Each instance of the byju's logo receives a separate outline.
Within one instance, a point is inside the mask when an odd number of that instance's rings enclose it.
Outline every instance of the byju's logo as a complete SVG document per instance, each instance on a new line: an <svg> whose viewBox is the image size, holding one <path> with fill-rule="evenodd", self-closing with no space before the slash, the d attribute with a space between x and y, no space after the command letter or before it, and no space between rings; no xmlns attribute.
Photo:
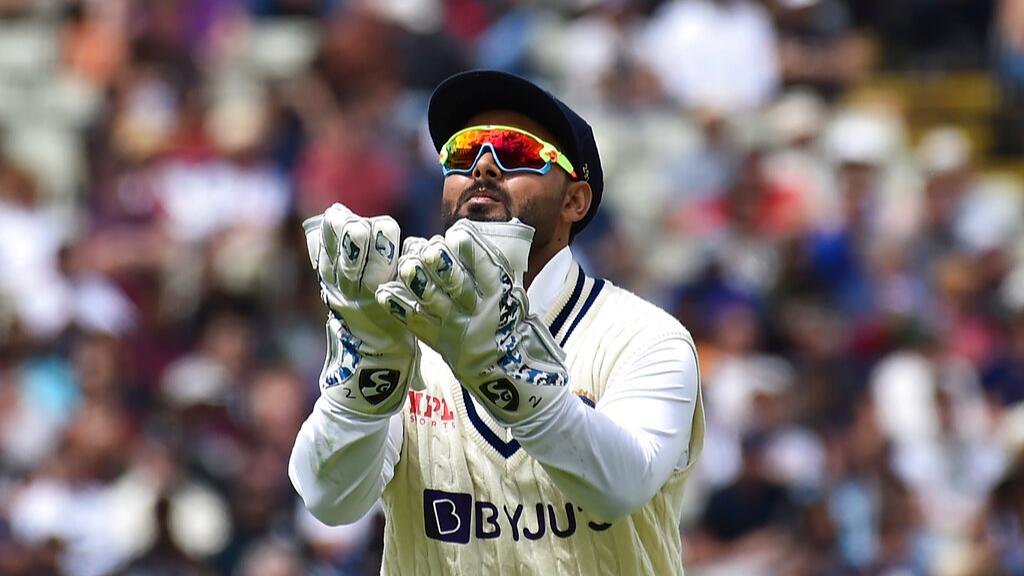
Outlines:
<svg viewBox="0 0 1024 576"><path fill-rule="evenodd" d="M396 388L399 382L400 374L399 370L385 369L380 369L376 370L365 370L360 373L359 382L360 391L366 400L372 405L376 405L387 399Z"/></svg>
<svg viewBox="0 0 1024 576"><path fill-rule="evenodd" d="M427 489L424 492L424 516L426 535L430 538L446 542L465 544L469 542L470 532L470 518L472 506L472 498L470 494L451 493Z"/></svg>
<svg viewBox="0 0 1024 576"><path fill-rule="evenodd" d="M534 541L549 535L558 538L569 538L577 532L577 513L582 513L583 509L570 503L556 505L539 502L526 506L518 503L514 506L497 504L483 500L474 501L470 494L425 489L423 494L425 535L429 538L450 543L467 544L471 537L478 539L495 539L503 536L517 542L523 539ZM612 524L587 521L584 525L593 532L602 532L610 528Z"/></svg>

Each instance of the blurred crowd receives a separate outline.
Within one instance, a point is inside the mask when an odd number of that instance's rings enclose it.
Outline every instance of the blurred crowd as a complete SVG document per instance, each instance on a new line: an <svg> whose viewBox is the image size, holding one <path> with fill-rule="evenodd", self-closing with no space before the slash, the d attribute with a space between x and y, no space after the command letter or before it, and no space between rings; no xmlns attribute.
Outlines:
<svg viewBox="0 0 1024 576"><path fill-rule="evenodd" d="M437 233L441 175L425 129L425 104L435 83L462 68L493 67L528 75L557 92L594 125L607 178L602 212L572 247L589 271L648 297L679 316L698 340L708 421L707 445L690 485L683 531L688 573L701 575L878 575L995 576L1024 574L1024 194L1019 181L978 170L986 151L955 126L938 126L912 139L898 99L850 97L878 70L986 71L1001 91L1001 152L1019 161L1024 135L1024 0L909 0L0 0L0 575L377 574L382 517L374 512L353 526L325 527L304 511L285 474L291 444L315 397L324 351L323 312L301 234L301 220L341 201L362 215L392 214L408 235Z"/></svg>

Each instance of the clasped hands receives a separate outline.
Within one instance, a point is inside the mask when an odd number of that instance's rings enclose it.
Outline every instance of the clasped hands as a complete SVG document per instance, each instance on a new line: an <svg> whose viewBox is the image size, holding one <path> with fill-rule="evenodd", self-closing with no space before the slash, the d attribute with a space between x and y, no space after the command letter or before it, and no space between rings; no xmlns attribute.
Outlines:
<svg viewBox="0 0 1024 576"><path fill-rule="evenodd" d="M418 377L419 340L440 354L458 380L497 421L511 426L543 411L567 391L568 378L563 353L539 319L531 314L521 276L526 266L534 229L519 222L486 223L459 220L443 236L406 238L398 255L399 229L391 217L362 218L338 203L304 224L311 263L318 273L322 297L328 307L328 355L319 381L324 395L342 408L363 415L392 414L400 409L411 381Z"/></svg>

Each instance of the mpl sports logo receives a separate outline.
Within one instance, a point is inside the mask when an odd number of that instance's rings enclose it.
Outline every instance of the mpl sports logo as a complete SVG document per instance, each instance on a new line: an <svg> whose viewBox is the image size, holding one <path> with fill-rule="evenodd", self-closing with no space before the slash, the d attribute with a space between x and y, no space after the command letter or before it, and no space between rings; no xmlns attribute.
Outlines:
<svg viewBox="0 0 1024 576"><path fill-rule="evenodd" d="M421 391L409 390L409 422L420 426L439 427L446 429L455 429L455 417L446 400L442 397L432 395Z"/></svg>
<svg viewBox="0 0 1024 576"><path fill-rule="evenodd" d="M601 533L609 528L611 524L588 521L584 524L576 515L584 510L570 503L559 505L539 502L529 505L518 504L512 507L481 500L474 500L471 494L424 489L423 500L425 535L429 538L449 543L468 544L471 538L482 539L495 539L505 536L518 543L521 539L533 541L546 537L569 538L582 528Z"/></svg>

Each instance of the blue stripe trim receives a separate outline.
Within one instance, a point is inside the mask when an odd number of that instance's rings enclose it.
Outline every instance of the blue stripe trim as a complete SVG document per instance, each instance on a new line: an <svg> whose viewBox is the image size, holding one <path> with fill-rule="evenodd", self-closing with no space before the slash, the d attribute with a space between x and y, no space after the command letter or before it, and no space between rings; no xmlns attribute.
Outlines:
<svg viewBox="0 0 1024 576"><path fill-rule="evenodd" d="M605 282L603 279L595 279L594 285L582 307L579 313L575 318L564 336L558 345L563 348L576 327L587 312L604 286Z"/></svg>
<svg viewBox="0 0 1024 576"><path fill-rule="evenodd" d="M576 283L569 299L565 305L550 325L549 330L552 336L555 336L562 327L574 307L579 299L583 289L584 283L586 277L581 266L577 265L578 269L578 275Z"/></svg>
<svg viewBox="0 0 1024 576"><path fill-rule="evenodd" d="M475 405L471 396L466 388L460 386L463 397L465 408L470 421L486 442L492 446L500 455L507 459L514 455L520 448L520 443L514 439L509 442L505 442L495 434L493 430L484 423L477 412Z"/></svg>

